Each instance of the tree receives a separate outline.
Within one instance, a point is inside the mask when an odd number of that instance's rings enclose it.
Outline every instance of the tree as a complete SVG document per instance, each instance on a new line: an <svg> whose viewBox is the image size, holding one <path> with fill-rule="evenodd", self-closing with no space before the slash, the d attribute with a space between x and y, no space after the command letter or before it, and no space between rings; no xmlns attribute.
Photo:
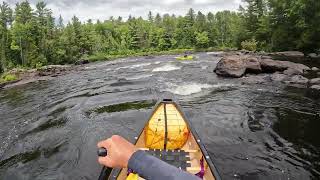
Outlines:
<svg viewBox="0 0 320 180"><path fill-rule="evenodd" d="M151 11L149 11L148 16L148 20L151 24L152 22L153 24L154 18Z"/></svg>
<svg viewBox="0 0 320 180"><path fill-rule="evenodd" d="M1 43L0 45L1 49L0 54L1 52L0 61L0 73L1 73L6 69L6 65L7 61L6 62L7 54L8 50L9 52L8 37L9 34L8 31L9 24L10 26L13 20L12 11L12 10L6 2L3 2L2 5L0 3L0 27Z"/></svg>
<svg viewBox="0 0 320 180"><path fill-rule="evenodd" d="M196 47L199 48L207 48L209 43L208 33L204 31L205 32L198 33L200 32L196 32Z"/></svg>

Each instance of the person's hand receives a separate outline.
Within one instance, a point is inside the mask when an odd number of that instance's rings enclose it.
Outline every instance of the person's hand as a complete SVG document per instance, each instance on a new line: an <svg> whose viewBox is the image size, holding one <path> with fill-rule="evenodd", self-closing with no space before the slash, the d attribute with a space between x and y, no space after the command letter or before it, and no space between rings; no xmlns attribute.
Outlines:
<svg viewBox="0 0 320 180"><path fill-rule="evenodd" d="M128 162L134 152L137 150L134 145L129 142L125 139L120 136L116 135L113 135L112 137L106 140L102 141L97 144L98 148L103 148L107 149L108 155L105 157L99 157L98 162L99 160L99 163L105 166L115 168L127 168L128 166Z"/></svg>

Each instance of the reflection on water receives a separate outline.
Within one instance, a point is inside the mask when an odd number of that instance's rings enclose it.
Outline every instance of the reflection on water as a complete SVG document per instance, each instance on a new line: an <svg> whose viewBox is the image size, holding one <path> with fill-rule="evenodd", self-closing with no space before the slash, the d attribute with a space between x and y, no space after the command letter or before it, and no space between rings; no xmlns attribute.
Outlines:
<svg viewBox="0 0 320 180"><path fill-rule="evenodd" d="M196 61L186 63L174 60L174 56L163 56L152 59L138 58L129 58L111 62L101 62L87 65L86 70L59 77L46 82L35 83L0 91L0 179L20 180L25 179L97 179L101 167L97 164L96 149L96 143L114 134L122 135L132 142L139 133L157 100L166 97L173 98L179 101L184 111L197 131L224 179L317 179L320 175L320 143L317 129L320 125L320 95L318 91L288 87L277 84L244 85L237 79L226 79L217 77L212 71L219 59L200 52Z"/></svg>
<svg viewBox="0 0 320 180"><path fill-rule="evenodd" d="M128 102L120 104L111 105L97 108L91 111L91 112L102 113L109 112L107 113L118 112L132 110L136 110L140 109L153 107L156 103L156 101L152 100L148 100L150 101L144 101Z"/></svg>

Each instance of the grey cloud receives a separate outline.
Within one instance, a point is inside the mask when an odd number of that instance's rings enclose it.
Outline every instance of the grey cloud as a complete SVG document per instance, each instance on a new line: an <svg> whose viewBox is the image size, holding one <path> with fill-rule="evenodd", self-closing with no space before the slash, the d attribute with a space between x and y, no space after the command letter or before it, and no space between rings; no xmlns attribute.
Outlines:
<svg viewBox="0 0 320 180"><path fill-rule="evenodd" d="M77 16L84 21L88 19L92 19L96 20L99 19L103 20L108 18L111 16L115 17L120 16L127 18L130 14L134 16L141 16L146 17L149 10L155 13L158 12L162 14L166 13L179 15L183 15L187 12L189 8L193 8L197 11L201 10L205 13L212 12L229 9L230 10L236 10L239 6L241 0L43 0L47 3L48 7L52 9L54 15L57 16L62 15L65 20L70 20L73 15ZM21 2L21 0L4 0L13 6L16 2ZM28 0L34 6L39 0Z"/></svg>

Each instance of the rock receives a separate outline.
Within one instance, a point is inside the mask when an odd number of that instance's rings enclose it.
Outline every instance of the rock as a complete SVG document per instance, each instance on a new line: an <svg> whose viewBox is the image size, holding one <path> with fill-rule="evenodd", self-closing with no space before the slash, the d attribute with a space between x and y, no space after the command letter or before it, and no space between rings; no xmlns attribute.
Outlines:
<svg viewBox="0 0 320 180"><path fill-rule="evenodd" d="M312 67L311 70L314 71L319 71L320 69L316 67Z"/></svg>
<svg viewBox="0 0 320 180"><path fill-rule="evenodd" d="M291 76L295 75L299 75L304 74L299 71L300 70L290 68L286 70L283 72L285 75Z"/></svg>
<svg viewBox="0 0 320 180"><path fill-rule="evenodd" d="M320 72L318 72L317 75L320 76Z"/></svg>
<svg viewBox="0 0 320 180"><path fill-rule="evenodd" d="M281 82L288 80L288 76L284 74L276 73L275 73L270 76L272 81Z"/></svg>
<svg viewBox="0 0 320 180"><path fill-rule="evenodd" d="M226 56L221 59L218 63L214 71L217 74L221 76L230 77L234 77L238 78L243 76L245 74L246 68L246 64L242 58L240 57L242 56L234 55L232 56Z"/></svg>
<svg viewBox="0 0 320 180"><path fill-rule="evenodd" d="M261 66L259 61L256 57L252 56L249 56L249 57L245 59L246 67L246 72L253 73L258 73L262 72Z"/></svg>
<svg viewBox="0 0 320 180"><path fill-rule="evenodd" d="M314 85L309 88L313 89L320 90L320 85Z"/></svg>
<svg viewBox="0 0 320 180"><path fill-rule="evenodd" d="M313 85L320 85L320 78L313 78L315 79L311 79L309 83Z"/></svg>
<svg viewBox="0 0 320 180"><path fill-rule="evenodd" d="M272 73L277 71L281 71L281 72L287 69L288 69L288 67L284 65L281 61L277 61L270 59L261 59L260 62L261 67L263 72Z"/></svg>
<svg viewBox="0 0 320 180"><path fill-rule="evenodd" d="M272 59L272 57L270 56L261 56L261 59Z"/></svg>
<svg viewBox="0 0 320 180"><path fill-rule="evenodd" d="M303 74L307 71L310 71L311 70L308 66L301 64L288 61L278 61L283 64L283 66L288 68L289 69L294 69L298 71L302 74Z"/></svg>
<svg viewBox="0 0 320 180"><path fill-rule="evenodd" d="M301 52L297 51L286 51L282 52L276 52L272 54L278 56L283 56L297 58L303 58L304 56L305 55Z"/></svg>
<svg viewBox="0 0 320 180"><path fill-rule="evenodd" d="M260 75L247 75L241 78L242 82L242 84L262 84L268 81L270 81L270 79L268 75L262 74Z"/></svg>
<svg viewBox="0 0 320 180"><path fill-rule="evenodd" d="M45 66L40 68L40 69L36 70L38 71L38 75L41 76L56 76L60 74L62 73L60 72L64 72L71 68L71 66L63 65L48 65L50 66Z"/></svg>
<svg viewBox="0 0 320 180"><path fill-rule="evenodd" d="M291 77L289 81L285 81L286 83L291 84L307 84L309 81L310 80L300 75L296 75L292 77Z"/></svg>
<svg viewBox="0 0 320 180"><path fill-rule="evenodd" d="M90 63L89 60L87 60L81 59L83 60L79 60L75 62L75 65L81 65Z"/></svg>
<svg viewBox="0 0 320 180"><path fill-rule="evenodd" d="M318 55L315 53L311 53L307 55L308 57L313 58L320 58L320 55Z"/></svg>

